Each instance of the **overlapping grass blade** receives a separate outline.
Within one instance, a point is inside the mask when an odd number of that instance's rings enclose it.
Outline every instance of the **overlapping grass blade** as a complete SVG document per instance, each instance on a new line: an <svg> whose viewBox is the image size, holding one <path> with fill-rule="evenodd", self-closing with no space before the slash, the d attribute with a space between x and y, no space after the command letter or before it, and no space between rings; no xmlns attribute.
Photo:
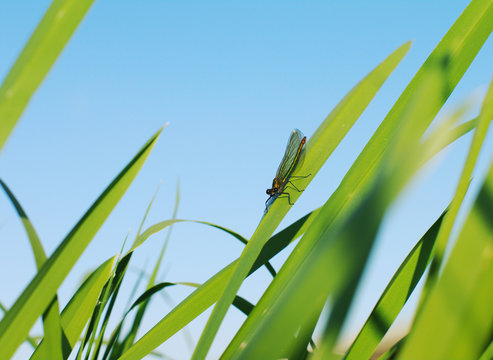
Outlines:
<svg viewBox="0 0 493 360"><path fill-rule="evenodd" d="M269 211L263 219L257 230L243 252L241 267L238 267L239 262L233 262L203 285L207 287L198 293L193 293L179 305L175 309L123 355L121 359L138 359L147 354L164 341L172 334L201 313L217 299L218 291L222 293L224 281L230 278L234 280L222 302L217 317L211 330L203 341L201 347L194 353L199 357L208 351L213 335L218 327L224 313L232 302L237 289L252 267L266 241L273 232L289 209L288 205L281 202L274 202ZM393 53L354 88L335 108L308 142L306 146L306 155L301 168L297 170L295 174L311 173L310 178L305 179L304 183L299 182L302 187L307 184L320 168L340 142L366 107L381 86L409 49L410 44L406 43ZM170 317L177 315L178 322L170 325ZM300 195L293 194L292 202ZM167 331L162 331L165 325ZM236 275L231 272L234 268Z"/></svg>
<svg viewBox="0 0 493 360"><path fill-rule="evenodd" d="M38 318L54 298L56 291L75 263L118 202L139 171L152 148L161 130L160 129L144 146L132 160L106 189L67 236L49 259L45 262L40 270L5 316L0 323L0 357L9 358L28 335L29 330Z"/></svg>
<svg viewBox="0 0 493 360"><path fill-rule="evenodd" d="M441 89L443 84L439 69L430 72L429 76L414 97L410 100L402 113L401 128L397 134L393 134L393 143L376 170L378 180L372 184L372 188L354 209L333 220L330 198L324 205L274 280L264 294L243 327L242 337L236 336L232 343L236 344L240 341L241 347L228 347L224 357L244 359L257 358L272 359L291 354L293 350L298 348L296 341L285 341L294 337L300 340L305 339L307 334L300 334L299 329L308 329L313 328L318 319L329 294L336 304L347 302L333 320L332 315L323 337L322 348L317 349L318 358L325 359L329 357L351 299L363 269L381 220L387 207L414 173L428 149L417 147L420 137L424 131L422 124L417 120L429 117L439 99L437 90ZM306 242L316 244L307 252L299 251ZM294 269L285 267L296 263L300 265ZM250 324L251 319L257 319L255 328Z"/></svg>
<svg viewBox="0 0 493 360"><path fill-rule="evenodd" d="M477 348L482 335L487 337L482 342L491 341L488 337L493 327L493 312L485 309L487 294L483 294L489 285L491 293L493 274L493 263L491 254L487 255L489 250L493 255L493 236L491 212L493 201L491 195L493 180L493 167L492 167L461 234L436 289L430 288L430 304L423 302L422 314L418 315L416 325L408 342L417 346L430 341L416 334L417 328L430 335L438 328L445 326L440 334L434 334L433 353L435 358L477 358L484 349ZM436 263L437 268L441 261L446 244L457 213L465 195L482 144L489 126L493 118L493 80L485 97L474 136L453 201L454 211L448 223L443 223L448 227L439 233L437 248L439 258ZM406 344L402 359L410 359L421 351L411 349ZM451 296L450 292L458 288L462 289L460 296ZM433 313L443 300L447 302L437 314ZM478 306L478 309L463 309L470 306ZM432 321L444 321L438 325L433 325ZM447 320L441 319L449 311ZM477 330L475 324L476 318L479 322ZM469 256L477 255L476 261ZM469 267L461 270L464 265ZM493 297L489 296L492 304ZM431 285L436 281L432 280Z"/></svg>
<svg viewBox="0 0 493 360"><path fill-rule="evenodd" d="M67 359L70 352L77 342L81 333L93 311L99 297L102 289L111 274L111 270L115 260L114 256L101 265L94 271L90 275L79 288L66 306L61 315L61 323L65 332L69 347L64 349L64 359ZM45 343L43 340L32 355L31 360L41 360L50 358L46 351Z"/></svg>
<svg viewBox="0 0 493 360"><path fill-rule="evenodd" d="M106 329L120 290L124 278L133 253L128 253L121 259L119 259L112 281L108 286L109 291L107 295L102 301L99 312L96 316L95 330L96 330L99 325L99 320L103 310L107 307L106 312L96 341L96 346L93 355L93 359L97 359L102 345ZM160 184L159 184L147 207L138 229L134 242L140 235L147 217L160 189ZM89 353L91 347L94 342L89 343L89 348L86 352ZM95 340L96 332L94 331L91 335ZM122 249L122 251L126 243L127 237L124 242ZM107 299L111 299L109 304Z"/></svg>
<svg viewBox="0 0 493 360"><path fill-rule="evenodd" d="M54 0L11 69L0 89L0 151L30 99L52 66L92 4L94 0Z"/></svg>
<svg viewBox="0 0 493 360"><path fill-rule="evenodd" d="M478 1L472 2L444 37L408 86L376 132L327 204L324 221L316 225L322 228L328 229L335 218L342 216L354 209L355 205L363 198L375 179L377 165L381 162L383 154L399 129L402 125L400 121L413 96L423 87L424 82L428 81L429 74L438 72L444 86L441 89L439 101L432 104L426 117L418 119L417 129L423 132L441 107L491 32L493 25L491 19L492 9L491 2ZM225 354L239 347L245 340L246 334L255 331L256 325L261 313L269 307L286 284L279 280L279 273L276 277L278 286L272 290L271 298L259 307L259 303L240 330ZM311 249L318 239L312 237L312 241L300 241L296 253L297 257L292 260L288 259L283 268L286 272L284 279L288 282L295 271L305 259L307 254Z"/></svg>
<svg viewBox="0 0 493 360"><path fill-rule="evenodd" d="M406 340L403 350L397 358L402 360L427 358L440 359L478 359L491 340L491 332L493 328L493 294L491 290L493 286L493 223L491 215L493 211L493 166L492 166L479 194L440 277L436 285L431 291L428 299L425 303L413 328Z"/></svg>
<svg viewBox="0 0 493 360"><path fill-rule="evenodd" d="M328 158L376 94L385 81L405 55L409 49L411 43L406 43L393 53L354 88L336 107L333 111L319 127L307 143L305 157L302 166L294 172L294 175L312 175L299 181L299 186L306 188L308 184ZM273 204L257 228L241 255L233 273L214 308L196 347L192 359L201 359L206 356L221 323L238 290L265 243L275 230L289 209L289 204L277 201ZM299 194L292 194L291 201L295 201Z"/></svg>

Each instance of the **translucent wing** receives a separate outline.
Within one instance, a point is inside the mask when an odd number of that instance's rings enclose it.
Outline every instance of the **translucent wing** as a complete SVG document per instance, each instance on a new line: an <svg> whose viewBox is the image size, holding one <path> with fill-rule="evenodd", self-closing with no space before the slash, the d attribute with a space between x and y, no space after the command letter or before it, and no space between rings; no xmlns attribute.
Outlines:
<svg viewBox="0 0 493 360"><path fill-rule="evenodd" d="M284 155L277 171L276 176L282 183L284 183L293 170L299 158L300 153L302 144L304 137L303 133L299 129L294 129L291 134Z"/></svg>

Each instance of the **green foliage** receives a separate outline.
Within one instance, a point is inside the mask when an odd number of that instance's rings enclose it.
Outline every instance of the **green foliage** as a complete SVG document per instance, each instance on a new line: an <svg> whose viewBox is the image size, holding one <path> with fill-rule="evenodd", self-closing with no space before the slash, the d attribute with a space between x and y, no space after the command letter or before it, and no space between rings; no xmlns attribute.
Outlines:
<svg viewBox="0 0 493 360"><path fill-rule="evenodd" d="M176 219L180 196L178 187L173 216L144 229L144 224L157 193L150 202L130 250L122 256L113 256L98 267L77 290L61 312L57 296L59 287L140 170L161 131L157 132L108 186L52 254L47 258L40 238L13 191L0 179L0 185L13 205L27 233L38 271L11 308L0 307L3 313L0 323L0 358L9 359L25 340L34 347L31 359L141 359L150 354L161 356L156 349L210 307L215 305L192 355L193 359L205 359L230 306L239 308L247 318L222 354L222 359L369 359L424 275L428 274L415 320L407 337L396 344L382 357L390 359L489 359L492 353L493 315L493 165L462 227L457 221L457 215L463 204L477 159L493 116L493 82L489 87L478 118L460 124L466 105L431 129L430 125L481 48L493 29L493 0L472 0L408 85L362 151L336 190L322 206L274 234L290 207L287 202L273 201L250 239L222 226L202 221ZM451 204L416 244L393 276L358 335L344 355L335 353L336 344L380 226L395 199L428 160L469 131L474 131L473 139ZM0 147L4 144L32 95L44 78L93 1L54 0L0 89ZM245 245L242 255L202 284L179 282L158 282L157 277L174 224L186 225L190 221L222 231ZM340 101L309 139L304 149L303 160L294 171L293 176L311 174L299 179L299 186L305 190L411 47L406 42L378 65ZM109 330L110 318L117 316L113 311L134 253L151 237L166 228L169 232L142 293L129 299L126 312L118 317L114 328ZM195 290L160 319L152 329L142 329L142 322L152 300L171 286L190 286ZM246 277L265 265L274 277L256 305L236 294ZM269 261L299 237L299 241L277 274ZM40 342L28 334L39 317L43 319L43 335ZM460 230L456 244L450 242L453 227ZM314 334L315 324L322 324L323 332ZM328 303L331 307L328 316L321 311ZM290 202L295 202L300 194L293 191ZM447 247L451 248L450 258L444 256Z"/></svg>

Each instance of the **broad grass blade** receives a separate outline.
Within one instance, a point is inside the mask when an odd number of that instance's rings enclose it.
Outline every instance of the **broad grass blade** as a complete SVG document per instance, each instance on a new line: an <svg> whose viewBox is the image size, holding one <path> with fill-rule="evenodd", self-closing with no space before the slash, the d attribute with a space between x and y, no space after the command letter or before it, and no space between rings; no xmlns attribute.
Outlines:
<svg viewBox="0 0 493 360"><path fill-rule="evenodd" d="M431 103L426 98L422 98L427 106L427 111L422 118L416 118L417 123L411 126L418 135L424 131L437 113L489 35L493 27L491 2L477 1L472 1L456 22L444 37L405 90L378 129L343 180L340 186L325 205L324 221L318 223L319 231L330 228L335 218L347 216L348 212L354 211L355 206L364 199L368 191L372 186L378 173L376 170L382 161L383 155L398 133L402 133L403 119L413 96L423 89L432 74L440 78L441 89L438 100ZM238 349L240 344L244 343L247 336L252 334L258 326L257 321L264 310L270 308L281 290L286 287L286 283L278 280L282 278L279 273L276 278L270 297L264 296L266 300L261 299L252 313L239 331L225 354L229 354L232 349ZM284 277L285 281L291 280L294 272L305 260L307 255L318 241L317 237L312 237L310 241L300 241L295 252L296 257L287 261L283 267L286 273ZM420 105L414 101L416 107ZM274 286L277 279L277 286ZM333 331L338 332L337 328Z"/></svg>
<svg viewBox="0 0 493 360"><path fill-rule="evenodd" d="M41 83L92 4L94 0L54 0L42 19L5 79L0 89L0 151L33 94Z"/></svg>
<svg viewBox="0 0 493 360"><path fill-rule="evenodd" d="M428 358L433 359L478 359L491 340L491 333L493 326L493 260L493 223L492 219L493 209L493 166L492 166L448 260L436 285L431 291L428 299L424 304L415 324L405 343L398 359L405 360Z"/></svg>

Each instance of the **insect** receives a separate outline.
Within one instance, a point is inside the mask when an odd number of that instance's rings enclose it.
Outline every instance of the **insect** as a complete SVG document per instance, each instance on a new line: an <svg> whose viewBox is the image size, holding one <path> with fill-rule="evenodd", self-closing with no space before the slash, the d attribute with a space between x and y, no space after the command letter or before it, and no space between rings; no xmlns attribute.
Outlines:
<svg viewBox="0 0 493 360"><path fill-rule="evenodd" d="M276 198L284 194L288 199L289 204L292 205L289 193L284 191L288 186L288 184L297 191L302 192L291 182L291 178L296 178L291 175L299 162L303 149L306 142L306 138L300 130L294 129L291 134L283 157L272 183L272 187L266 190L266 192L269 197L266 202L266 211L267 211L269 199ZM308 176L297 176L297 178L304 178Z"/></svg>

